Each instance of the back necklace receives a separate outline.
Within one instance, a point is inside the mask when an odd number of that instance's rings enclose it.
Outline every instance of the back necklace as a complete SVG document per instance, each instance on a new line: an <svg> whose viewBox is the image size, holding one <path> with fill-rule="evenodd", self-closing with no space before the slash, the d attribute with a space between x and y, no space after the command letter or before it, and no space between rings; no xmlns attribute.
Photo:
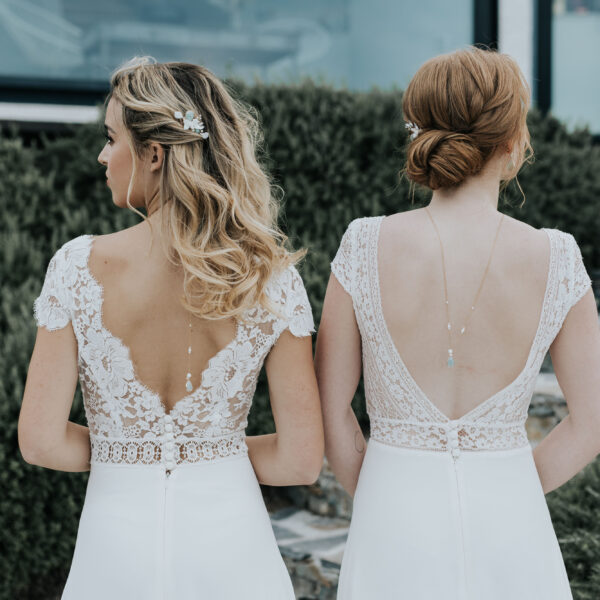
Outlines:
<svg viewBox="0 0 600 600"><path fill-rule="evenodd" d="M186 374L186 381L185 388L186 386L186 391L191 392L193 388L193 385L191 381L191 369L192 339L192 327L191 314L190 316L189 324L188 347L188 351L187 349L188 357L188 370Z"/></svg>
<svg viewBox="0 0 600 600"><path fill-rule="evenodd" d="M439 232L434 220L427 207L424 207L435 229L439 241L442 259L443 277L447 323L448 335L448 350L447 367L454 367L454 360L452 344L452 328L450 320L450 316L445 262L443 246ZM502 214L498 224L496 232L488 260L484 273L470 310L464 323L460 331L460 335L464 335L473 313L487 274L498 236L499 231L505 214Z"/></svg>

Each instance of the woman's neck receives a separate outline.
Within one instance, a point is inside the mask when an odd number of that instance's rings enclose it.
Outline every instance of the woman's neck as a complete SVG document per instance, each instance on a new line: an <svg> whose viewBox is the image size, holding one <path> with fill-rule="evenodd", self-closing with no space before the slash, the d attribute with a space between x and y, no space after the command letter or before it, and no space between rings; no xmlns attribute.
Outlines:
<svg viewBox="0 0 600 600"><path fill-rule="evenodd" d="M429 206L433 210L441 214L454 214L458 217L498 211L498 201L500 185L500 172L493 160L476 175L470 177L458 186L449 188L442 188L434 191Z"/></svg>

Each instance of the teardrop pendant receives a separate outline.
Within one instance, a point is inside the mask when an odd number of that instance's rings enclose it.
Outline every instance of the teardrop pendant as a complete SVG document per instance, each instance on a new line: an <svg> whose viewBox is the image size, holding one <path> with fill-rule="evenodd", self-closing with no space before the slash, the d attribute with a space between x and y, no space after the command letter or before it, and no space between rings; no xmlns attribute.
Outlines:
<svg viewBox="0 0 600 600"><path fill-rule="evenodd" d="M448 349L448 353L447 366L449 367L453 367L454 365L453 351L452 349Z"/></svg>
<svg viewBox="0 0 600 600"><path fill-rule="evenodd" d="M191 381L192 380L187 380L186 383L186 390L189 392L191 392L193 388Z"/></svg>

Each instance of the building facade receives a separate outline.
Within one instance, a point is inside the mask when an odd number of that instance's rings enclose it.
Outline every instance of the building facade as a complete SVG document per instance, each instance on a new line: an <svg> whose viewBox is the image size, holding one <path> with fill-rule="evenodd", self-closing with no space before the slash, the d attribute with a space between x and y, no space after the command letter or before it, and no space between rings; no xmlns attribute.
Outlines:
<svg viewBox="0 0 600 600"><path fill-rule="evenodd" d="M277 83L293 83L307 76L333 86L354 89L405 87L415 70L429 57L479 42L509 53L517 59L531 85L535 104L574 126L586 126L600 135L600 111L596 100L600 87L600 0L422 0L415 2L397 0L153 0L0 0L0 122L66 123L96 120L97 106L107 92L110 71L134 55L151 55L160 61L179 60L203 64L220 76Z"/></svg>

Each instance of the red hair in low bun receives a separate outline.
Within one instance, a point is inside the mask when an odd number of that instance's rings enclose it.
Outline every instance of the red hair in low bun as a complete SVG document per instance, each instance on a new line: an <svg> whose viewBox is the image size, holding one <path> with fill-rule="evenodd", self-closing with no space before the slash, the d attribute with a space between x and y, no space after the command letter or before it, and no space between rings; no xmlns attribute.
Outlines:
<svg viewBox="0 0 600 600"><path fill-rule="evenodd" d="M517 63L509 56L495 51L470 48L434 57L422 65L410 82L403 96L403 111L405 120L418 125L420 132L408 146L405 172L412 181L432 189L457 186L469 177L478 173L496 150L504 145L513 147L512 167L504 180L515 177L523 163L532 152L526 118L530 103L529 88Z"/></svg>

